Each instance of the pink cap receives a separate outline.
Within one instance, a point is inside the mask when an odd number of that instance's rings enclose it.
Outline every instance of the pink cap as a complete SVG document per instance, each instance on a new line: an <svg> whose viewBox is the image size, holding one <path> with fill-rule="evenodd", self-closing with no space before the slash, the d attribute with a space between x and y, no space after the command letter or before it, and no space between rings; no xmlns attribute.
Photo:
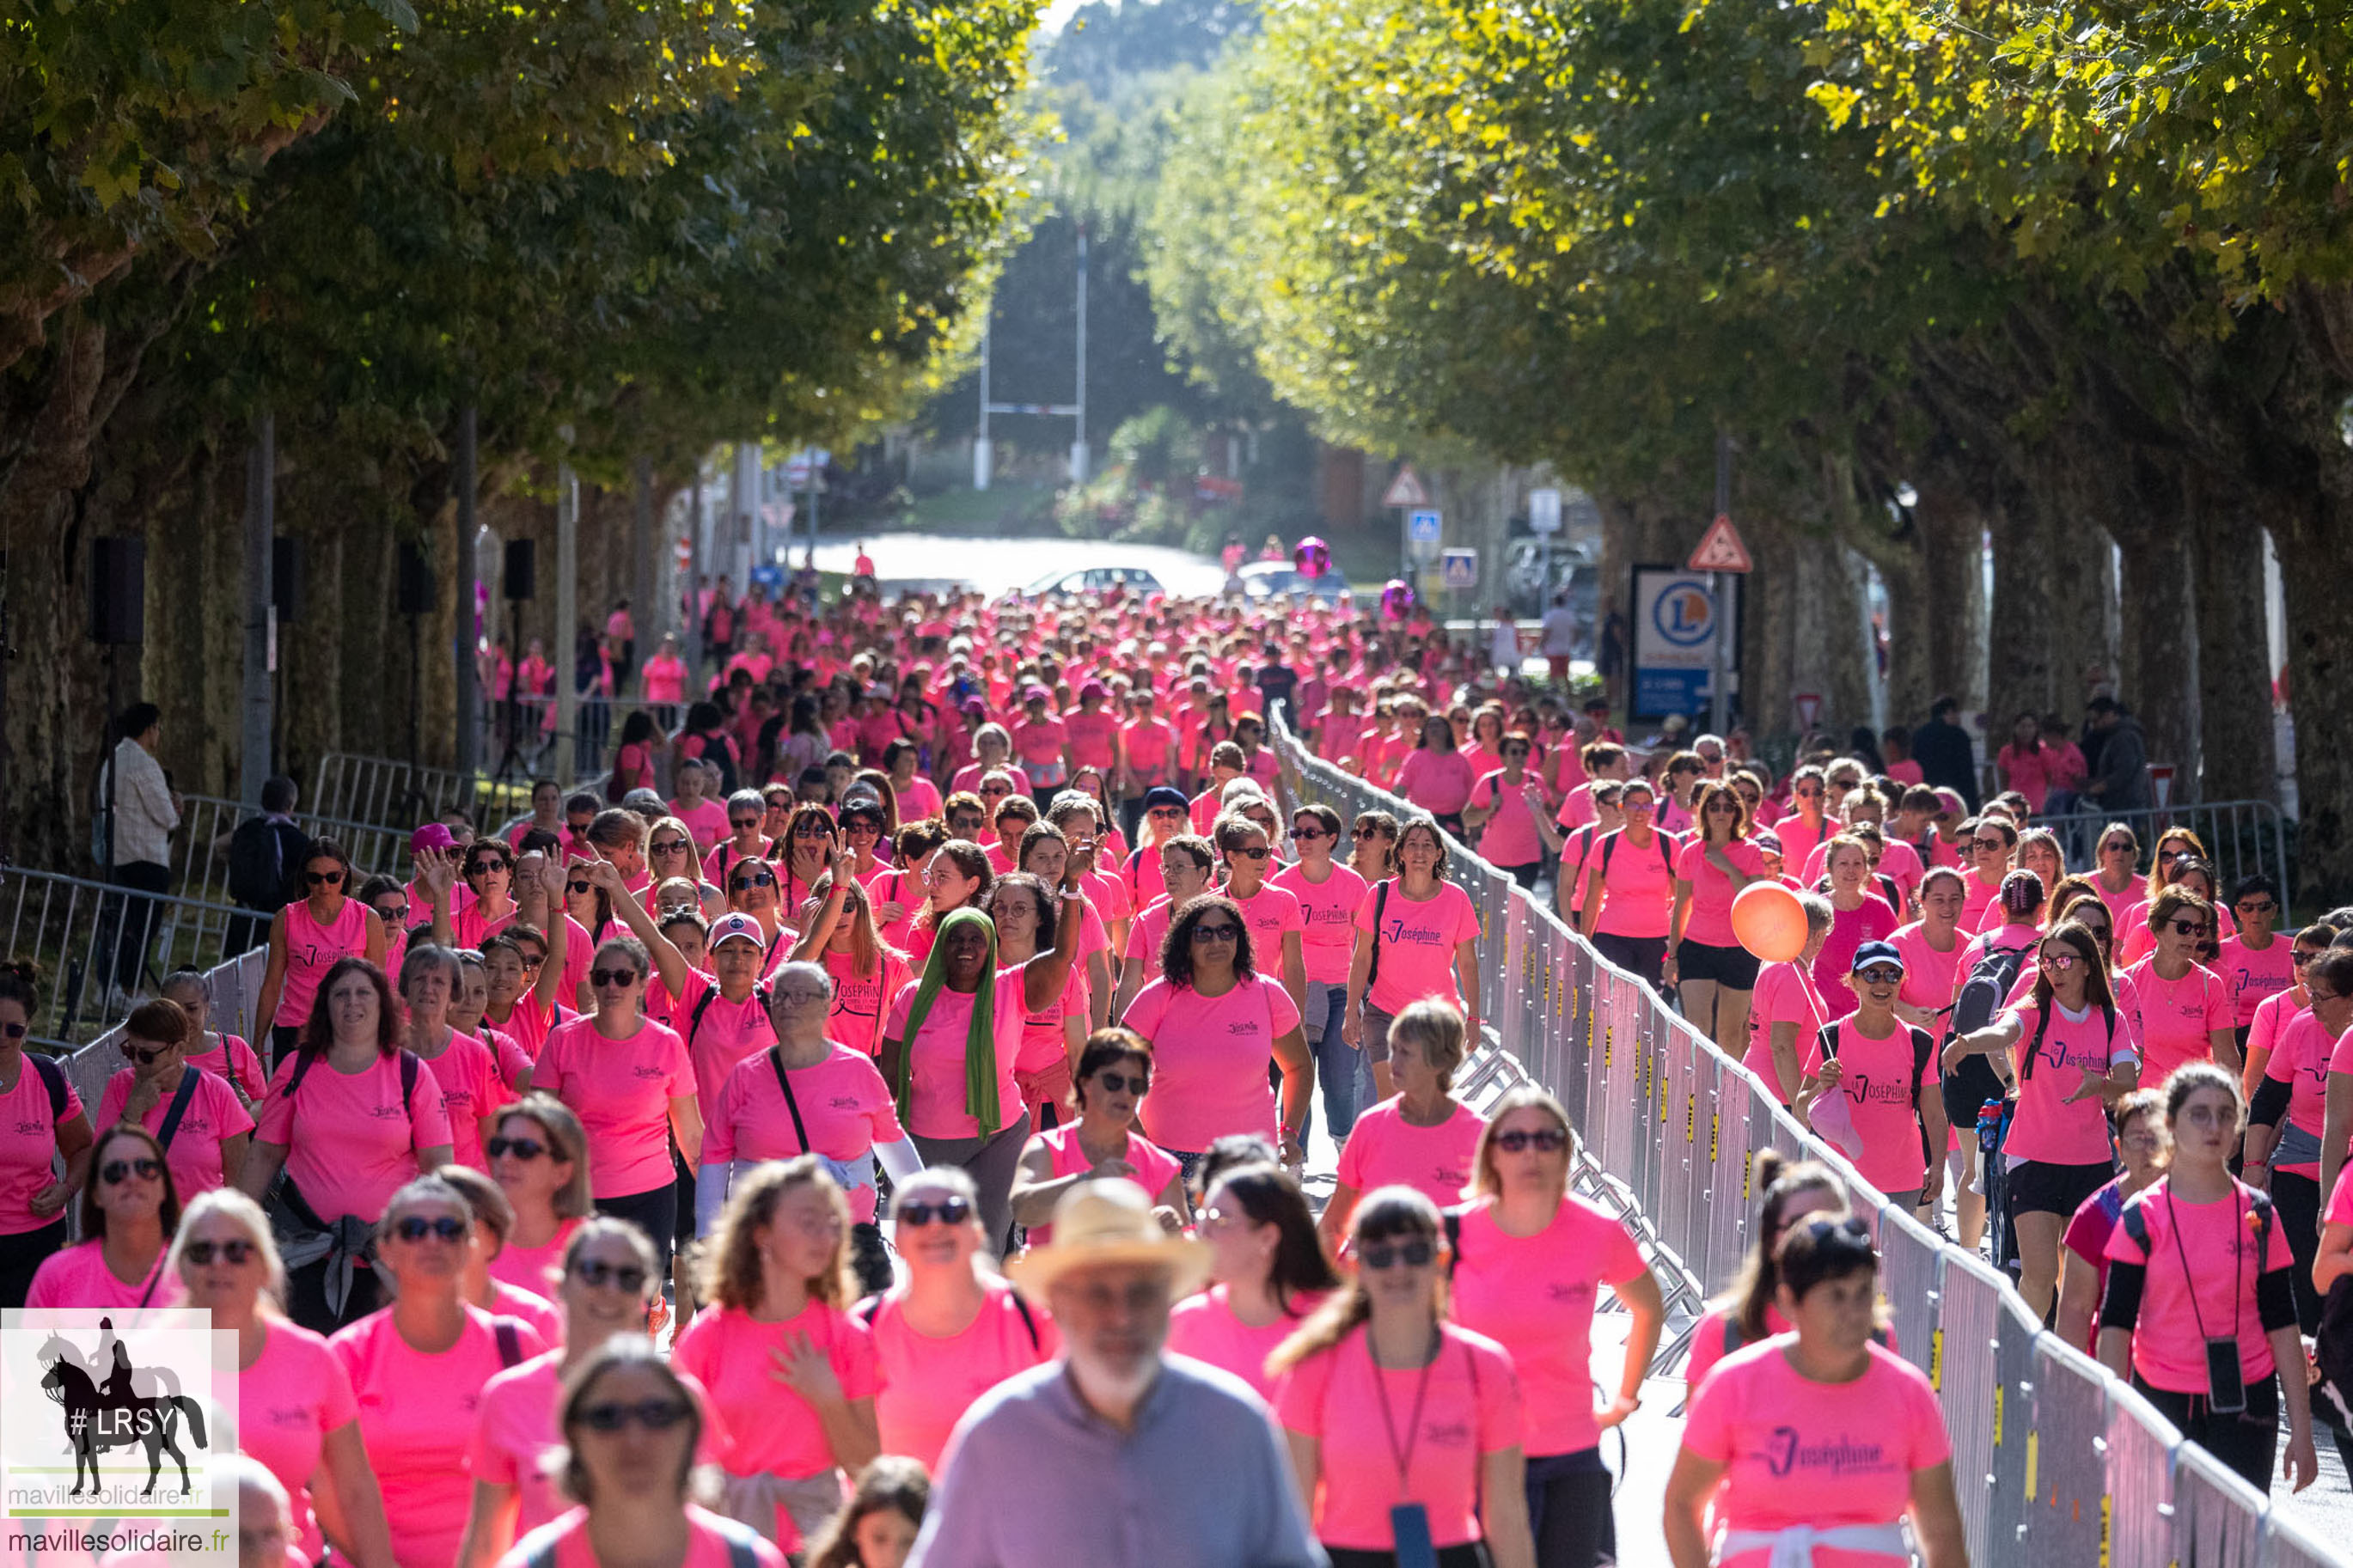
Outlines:
<svg viewBox="0 0 2353 1568"><path fill-rule="evenodd" d="M413 831L409 843L412 854L432 851L445 851L455 847L456 841L450 828L440 822L424 824Z"/></svg>
<svg viewBox="0 0 2353 1568"><path fill-rule="evenodd" d="M707 949L713 951L725 941L738 939L749 941L765 950L766 942L765 935L756 920L741 913L731 913L723 917L711 927L707 941Z"/></svg>
<svg viewBox="0 0 2353 1568"><path fill-rule="evenodd" d="M1957 815L1965 815L1967 810L1964 799L1957 792L1948 787L1939 787L1935 790L1941 811Z"/></svg>

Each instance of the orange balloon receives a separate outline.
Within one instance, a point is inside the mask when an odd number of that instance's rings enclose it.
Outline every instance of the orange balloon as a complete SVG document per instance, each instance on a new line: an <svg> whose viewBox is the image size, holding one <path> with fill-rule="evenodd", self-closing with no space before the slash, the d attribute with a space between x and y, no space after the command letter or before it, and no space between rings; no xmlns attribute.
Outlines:
<svg viewBox="0 0 2353 1568"><path fill-rule="evenodd" d="M1746 951L1767 963L1793 961L1802 953L1808 936L1808 919L1796 893L1777 881L1756 881L1742 890L1734 900L1730 918L1736 934Z"/></svg>

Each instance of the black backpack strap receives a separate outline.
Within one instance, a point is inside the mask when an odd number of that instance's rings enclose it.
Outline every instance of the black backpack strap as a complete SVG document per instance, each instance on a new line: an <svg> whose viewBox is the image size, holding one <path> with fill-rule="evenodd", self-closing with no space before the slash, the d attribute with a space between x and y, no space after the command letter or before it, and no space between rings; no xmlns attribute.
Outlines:
<svg viewBox="0 0 2353 1568"><path fill-rule="evenodd" d="M1032 1309L1018 1289L1008 1288L1008 1295L1027 1331L1034 1352L1042 1350L1039 1333Z"/></svg>
<svg viewBox="0 0 2353 1568"><path fill-rule="evenodd" d="M504 1316L494 1318L494 1334L502 1368L512 1368L523 1359L518 1323L516 1320Z"/></svg>
<svg viewBox="0 0 2353 1568"><path fill-rule="evenodd" d="M423 1068L423 1059L404 1047L400 1052L401 1106L404 1116L413 1118L411 1108L417 1086Z"/></svg>
<svg viewBox="0 0 2353 1568"><path fill-rule="evenodd" d="M706 1012L720 992L715 981L708 985L691 1014L688 1030L684 1034L684 1044L691 1054L697 1030Z"/></svg>
<svg viewBox="0 0 2353 1568"><path fill-rule="evenodd" d="M42 1080L50 1108L53 1126L61 1121L69 1100L67 1077L60 1064L47 1055L26 1051L26 1058Z"/></svg>
<svg viewBox="0 0 2353 1568"><path fill-rule="evenodd" d="M1599 872L1605 883L1609 866L1622 830L1614 830L1599 838L1599 845L1600 855Z"/></svg>
<svg viewBox="0 0 2353 1568"><path fill-rule="evenodd" d="M2262 1273L2270 1235L2275 1217L2275 1206L2272 1195L2265 1191L2254 1190L2250 1192L2250 1207L2257 1221L2257 1256L2258 1274Z"/></svg>
<svg viewBox="0 0 2353 1568"><path fill-rule="evenodd" d="M783 1094L804 1154L815 1152L809 1142L805 1125L787 1072L782 1061L780 1046L772 1046L766 1054Z"/></svg>
<svg viewBox="0 0 2353 1568"><path fill-rule="evenodd" d="M1462 1215L1459 1209L1449 1208L1441 1211L1441 1222L1448 1251L1447 1276L1451 1282L1461 1259L1461 1234Z"/></svg>
<svg viewBox="0 0 2353 1568"><path fill-rule="evenodd" d="M2119 1223L2136 1246L2142 1249L2146 1258L2149 1251L2149 1237L2145 1215L2137 1204L2127 1202L2120 1212Z"/></svg>
<svg viewBox="0 0 2353 1568"><path fill-rule="evenodd" d="M1913 1026L1910 1031L1914 1061L1911 1100L1915 1107L1925 1081L1926 1068L1936 1053L1936 1044L1926 1031Z"/></svg>
<svg viewBox="0 0 2353 1568"><path fill-rule="evenodd" d="M1745 1338L1737 1311L1726 1314L1724 1323L1722 1355L1727 1356L1742 1348Z"/></svg>
<svg viewBox="0 0 2353 1568"><path fill-rule="evenodd" d="M194 1094L201 1070L184 1066L183 1075L174 1090L164 1121L156 1135L159 1146L168 1152Z"/></svg>
<svg viewBox="0 0 2353 1568"><path fill-rule="evenodd" d="M1381 952L1380 928L1385 913L1386 904L1393 879L1386 879L1377 885L1374 929L1372 935L1371 956L1367 968L1366 992L1367 996L1377 976Z"/></svg>
<svg viewBox="0 0 2353 1568"><path fill-rule="evenodd" d="M2025 1058L2020 1068L2021 1082L2030 1081L2032 1076L2034 1063L2039 1055L2040 1047L2046 1037L2051 1007L2046 1006L2038 1010L2037 1024Z"/></svg>

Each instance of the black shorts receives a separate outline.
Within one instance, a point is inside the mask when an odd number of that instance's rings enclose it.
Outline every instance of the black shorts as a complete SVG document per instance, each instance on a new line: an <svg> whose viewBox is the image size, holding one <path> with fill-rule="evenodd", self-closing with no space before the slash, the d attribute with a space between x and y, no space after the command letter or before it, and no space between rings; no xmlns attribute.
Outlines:
<svg viewBox="0 0 2353 1568"><path fill-rule="evenodd" d="M1740 945L1716 946L1684 939L1674 951L1679 980L1711 982L1733 990L1753 991L1759 972L1760 961Z"/></svg>
<svg viewBox="0 0 2353 1568"><path fill-rule="evenodd" d="M2071 1218L2083 1203L2116 1177L2113 1164L2108 1162L2077 1164L2066 1164L2028 1160L2008 1169L2005 1174L2008 1212L2013 1215L2045 1212Z"/></svg>

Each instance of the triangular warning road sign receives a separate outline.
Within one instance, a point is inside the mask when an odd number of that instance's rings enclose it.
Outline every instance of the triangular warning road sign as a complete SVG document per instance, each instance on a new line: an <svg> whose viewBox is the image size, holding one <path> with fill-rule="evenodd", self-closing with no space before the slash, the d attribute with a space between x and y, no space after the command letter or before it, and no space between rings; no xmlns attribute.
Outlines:
<svg viewBox="0 0 2353 1568"><path fill-rule="evenodd" d="M1687 570L1744 574L1753 571L1753 560L1728 516L1718 513L1687 562Z"/></svg>
<svg viewBox="0 0 2353 1568"><path fill-rule="evenodd" d="M1382 505L1387 508L1421 508L1430 505L1429 495L1409 462L1402 466L1384 494Z"/></svg>

